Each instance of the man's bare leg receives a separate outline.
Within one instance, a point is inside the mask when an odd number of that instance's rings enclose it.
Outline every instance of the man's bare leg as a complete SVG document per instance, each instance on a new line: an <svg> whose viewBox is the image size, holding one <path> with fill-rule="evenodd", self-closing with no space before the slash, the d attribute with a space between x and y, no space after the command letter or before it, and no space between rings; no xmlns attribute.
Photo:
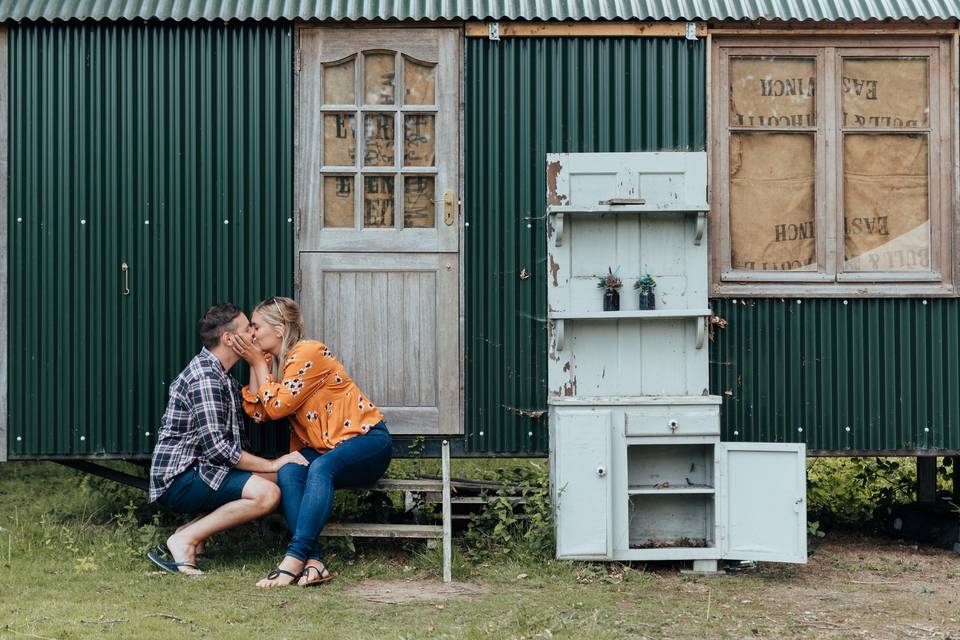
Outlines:
<svg viewBox="0 0 960 640"><path fill-rule="evenodd" d="M223 505L214 511L191 522L177 531L167 539L167 546L176 562L195 562L197 546L213 534L220 532L270 513L276 508L280 500L280 491L277 485L254 475L244 485L241 498ZM202 573L188 567L180 567L181 572L191 574Z"/></svg>
<svg viewBox="0 0 960 640"><path fill-rule="evenodd" d="M252 474L265 479L275 484L277 483L277 473L259 472ZM200 514L193 519L177 528L175 533L179 533L184 529L188 527L209 514ZM195 552L197 555L201 555L205 553L205 544L208 540L200 540L197 544Z"/></svg>

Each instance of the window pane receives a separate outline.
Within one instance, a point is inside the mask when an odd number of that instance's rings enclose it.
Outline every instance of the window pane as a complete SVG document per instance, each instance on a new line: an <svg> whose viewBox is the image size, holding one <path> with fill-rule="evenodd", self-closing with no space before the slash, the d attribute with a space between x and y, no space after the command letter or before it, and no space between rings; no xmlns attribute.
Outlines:
<svg viewBox="0 0 960 640"><path fill-rule="evenodd" d="M923 58L907 59L844 59L840 90L843 110L842 121L845 127L899 128L926 127L929 122L927 60Z"/></svg>
<svg viewBox="0 0 960 640"><path fill-rule="evenodd" d="M324 66L324 103L329 104L355 104L355 62L353 58L343 62Z"/></svg>
<svg viewBox="0 0 960 640"><path fill-rule="evenodd" d="M845 271L910 271L930 269L930 233L928 203L928 146L926 136L913 134L847 135L844 139L844 219Z"/></svg>
<svg viewBox="0 0 960 640"><path fill-rule="evenodd" d="M324 226L335 228L354 228L354 178L350 176L325 176L323 180Z"/></svg>
<svg viewBox="0 0 960 640"><path fill-rule="evenodd" d="M394 176L364 176L364 227L393 227L394 217Z"/></svg>
<svg viewBox="0 0 960 640"><path fill-rule="evenodd" d="M431 176L404 177L404 227L432 228L435 224L435 217L436 208L434 203L435 195L435 178Z"/></svg>
<svg viewBox="0 0 960 640"><path fill-rule="evenodd" d="M364 164L368 166L393 166L395 162L395 150L394 117L393 113L383 114L364 114L364 131L365 149Z"/></svg>
<svg viewBox="0 0 960 640"><path fill-rule="evenodd" d="M815 182L815 141L813 133L732 133L730 137L729 164L729 192L731 251L733 269L757 271L810 269L816 267Z"/></svg>
<svg viewBox="0 0 960 640"><path fill-rule="evenodd" d="M390 105L395 104L395 55L391 53L372 53L364 55L364 72L365 104L380 105Z"/></svg>
<svg viewBox="0 0 960 640"><path fill-rule="evenodd" d="M435 116L422 114L405 115L404 146L404 166L434 166L435 158Z"/></svg>
<svg viewBox="0 0 960 640"><path fill-rule="evenodd" d="M736 126L770 128L781 127L816 127L816 60L812 58L765 57L734 57L729 60L730 94L729 125Z"/></svg>
<svg viewBox="0 0 960 640"><path fill-rule="evenodd" d="M404 104L411 105L431 105L435 103L435 66L431 65L421 64L410 59L404 58L404 83L405 89Z"/></svg>
<svg viewBox="0 0 960 640"><path fill-rule="evenodd" d="M355 133L355 116L351 114L325 114L323 118L324 126L324 153L323 164L328 165L354 165L356 144Z"/></svg>

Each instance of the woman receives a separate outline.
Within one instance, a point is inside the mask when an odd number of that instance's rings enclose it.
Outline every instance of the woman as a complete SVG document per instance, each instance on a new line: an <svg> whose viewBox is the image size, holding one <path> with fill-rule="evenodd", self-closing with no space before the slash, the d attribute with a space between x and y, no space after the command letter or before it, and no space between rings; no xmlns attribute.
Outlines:
<svg viewBox="0 0 960 640"><path fill-rule="evenodd" d="M288 418L292 427L291 451L299 451L309 465L288 463L278 471L282 508L292 535L285 557L256 587L286 586L297 580L300 587L321 584L333 578L321 561L318 537L330 516L335 488L371 485L383 476L391 460L392 443L381 412L347 375L342 365L325 345L317 341L305 339L301 311L296 302L286 297L272 297L262 302L253 310L251 320L255 331L252 340L238 340L235 349L250 365L250 382L242 390L244 411L258 422Z"/></svg>

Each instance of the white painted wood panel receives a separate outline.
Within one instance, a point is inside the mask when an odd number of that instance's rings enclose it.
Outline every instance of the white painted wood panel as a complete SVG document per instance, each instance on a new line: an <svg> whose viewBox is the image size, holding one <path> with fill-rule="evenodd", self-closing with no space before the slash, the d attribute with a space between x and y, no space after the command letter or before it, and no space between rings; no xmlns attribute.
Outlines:
<svg viewBox="0 0 960 640"><path fill-rule="evenodd" d="M805 563L807 558L806 480L805 473L805 445L789 443L726 443L717 444L720 464L720 494L719 506L723 557L729 559Z"/></svg>
<svg viewBox="0 0 960 640"><path fill-rule="evenodd" d="M605 410L577 409L551 412L551 460L553 481L551 487L556 513L557 558L607 558L611 552L611 532L610 525L612 496L610 467L611 413Z"/></svg>

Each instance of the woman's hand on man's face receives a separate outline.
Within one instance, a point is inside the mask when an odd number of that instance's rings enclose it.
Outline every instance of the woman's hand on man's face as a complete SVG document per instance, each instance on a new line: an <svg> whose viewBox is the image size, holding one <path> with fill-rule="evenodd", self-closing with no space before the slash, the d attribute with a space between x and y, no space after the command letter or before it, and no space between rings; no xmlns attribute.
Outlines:
<svg viewBox="0 0 960 640"><path fill-rule="evenodd" d="M240 335L235 335L232 344L233 350L243 359L253 366L266 362L265 353L249 339Z"/></svg>

